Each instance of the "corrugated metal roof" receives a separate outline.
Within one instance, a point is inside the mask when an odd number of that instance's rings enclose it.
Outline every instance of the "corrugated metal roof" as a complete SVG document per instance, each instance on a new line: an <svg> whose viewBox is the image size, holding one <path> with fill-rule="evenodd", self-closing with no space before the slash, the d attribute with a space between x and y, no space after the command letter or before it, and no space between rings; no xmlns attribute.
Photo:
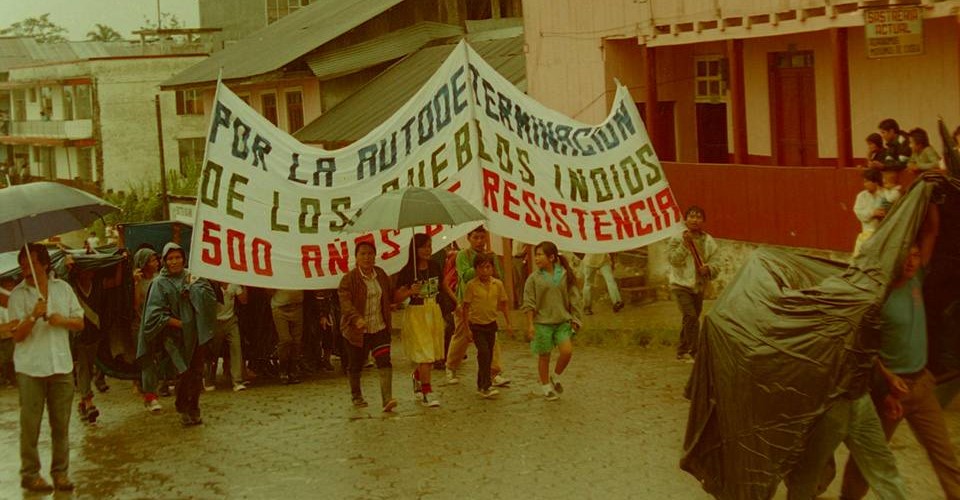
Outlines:
<svg viewBox="0 0 960 500"><path fill-rule="evenodd" d="M0 73L4 73L8 72L10 68L27 64L33 61L31 54L31 48L27 45L36 45L35 41L31 38L27 39L12 37L0 38Z"/></svg>
<svg viewBox="0 0 960 500"><path fill-rule="evenodd" d="M306 61L315 75L322 80L338 77L386 62L401 58L421 48L431 41L464 35L464 29L459 26L434 22L421 22L412 26L395 31L362 43L339 49L325 51L310 57Z"/></svg>
<svg viewBox="0 0 960 500"><path fill-rule="evenodd" d="M390 117L426 83L457 45L449 44L421 49L402 60L369 82L356 92L293 135L302 142L337 144L349 143L358 140ZM507 79L522 90L526 88L524 41L523 36L506 39L471 43L472 47L492 66Z"/></svg>
<svg viewBox="0 0 960 500"><path fill-rule="evenodd" d="M403 0L365 0L361 2L349 2L341 0L318 0L214 54L163 83L163 88L215 81L221 69L225 80L255 76L276 70L343 34L400 3Z"/></svg>
<svg viewBox="0 0 960 500"><path fill-rule="evenodd" d="M138 44L123 41L117 42L91 42L87 41L73 42L37 43L33 38L19 37L0 38L0 73L8 72L12 68L52 62L63 62L96 58L129 57L144 55L145 49Z"/></svg>

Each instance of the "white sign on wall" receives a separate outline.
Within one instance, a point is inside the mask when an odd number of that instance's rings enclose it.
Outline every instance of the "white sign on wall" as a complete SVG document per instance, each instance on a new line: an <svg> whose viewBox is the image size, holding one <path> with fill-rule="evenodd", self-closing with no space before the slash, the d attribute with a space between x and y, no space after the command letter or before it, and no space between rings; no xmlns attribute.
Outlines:
<svg viewBox="0 0 960 500"><path fill-rule="evenodd" d="M897 8L868 9L864 11L867 58L880 58L913 55L919 55L923 53L923 16L921 7L895 7Z"/></svg>

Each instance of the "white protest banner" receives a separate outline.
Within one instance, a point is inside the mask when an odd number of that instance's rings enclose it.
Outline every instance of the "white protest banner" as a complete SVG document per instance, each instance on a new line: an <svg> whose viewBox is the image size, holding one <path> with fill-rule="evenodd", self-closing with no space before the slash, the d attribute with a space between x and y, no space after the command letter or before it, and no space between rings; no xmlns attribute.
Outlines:
<svg viewBox="0 0 960 500"><path fill-rule="evenodd" d="M682 231L681 215L628 90L619 87L610 116L600 125L581 124L545 107L523 94L482 60L466 43L462 41L426 84L389 119L354 144L334 151L304 145L271 124L220 83L217 89L199 189L190 263L191 271L203 277L252 286L292 289L333 288L353 265L354 244L364 239L376 243L379 265L389 273L397 272L409 260L408 246L414 229L380 231L376 234L352 234L343 228L365 202L386 191L412 185L447 189L462 196L486 213L490 231L525 242L553 241L560 249L585 252L612 252L644 246ZM417 228L434 236L435 249L466 234L476 223L462 226Z"/></svg>

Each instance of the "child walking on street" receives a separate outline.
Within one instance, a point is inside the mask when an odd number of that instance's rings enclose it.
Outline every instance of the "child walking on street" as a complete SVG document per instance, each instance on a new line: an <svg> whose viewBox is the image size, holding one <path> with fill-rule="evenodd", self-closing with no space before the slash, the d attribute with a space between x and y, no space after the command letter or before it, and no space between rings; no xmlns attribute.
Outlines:
<svg viewBox="0 0 960 500"><path fill-rule="evenodd" d="M713 258L717 250L717 245L713 238L702 229L706 219L705 209L697 206L690 206L685 213L685 224L687 229L681 234L670 239L668 246L668 260L671 266L669 281L682 315L682 327L676 358L681 361L692 362L696 355L700 326L699 319L702 309L705 287L718 276L718 268L713 265Z"/></svg>
<svg viewBox="0 0 960 500"><path fill-rule="evenodd" d="M409 359L417 365L412 374L415 396L420 404L429 407L437 407L441 404L433 392L431 381L431 371L434 362L444 359L444 322L439 304L440 294L445 294L455 301L451 291L442 283L442 269L439 263L431 259L432 251L431 237L424 233L416 233L413 238L410 260L397 276L396 290L394 294L394 302L399 303L409 299L409 305L404 310L401 331L404 349Z"/></svg>
<svg viewBox="0 0 960 500"><path fill-rule="evenodd" d="M538 358L539 381L546 401L556 401L564 390L560 378L570 361L573 349L572 336L582 325L582 310L580 290L575 276L566 259L560 255L555 244L546 241L538 244L535 249L534 262L536 269L525 282L522 308L528 319L527 339L531 341L531 350ZM558 347L559 355L552 374L550 374L550 356L554 347Z"/></svg>
<svg viewBox="0 0 960 500"><path fill-rule="evenodd" d="M508 331L512 330L507 307L507 294L502 281L494 277L494 259L491 254L481 253L476 256L474 262L476 277L467 283L463 301L463 319L468 325L468 335L477 347L478 370L477 385L479 395L484 398L492 398L499 394L498 390L492 386L491 366L498 327L496 319L497 309L503 313Z"/></svg>

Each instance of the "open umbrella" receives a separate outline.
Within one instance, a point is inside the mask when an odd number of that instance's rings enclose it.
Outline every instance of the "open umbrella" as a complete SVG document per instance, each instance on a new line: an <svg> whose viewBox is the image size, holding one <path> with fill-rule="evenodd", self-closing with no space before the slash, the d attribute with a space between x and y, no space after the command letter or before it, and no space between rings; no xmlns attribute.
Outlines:
<svg viewBox="0 0 960 500"><path fill-rule="evenodd" d="M384 229L398 229L436 224L454 225L486 219L484 214L462 197L445 189L408 187L383 193L365 204L348 224L345 230L352 232L374 231Z"/></svg>
<svg viewBox="0 0 960 500"><path fill-rule="evenodd" d="M119 210L118 208L91 194L62 184L51 182L37 182L14 186L0 190L0 251L16 250L28 243L71 231L85 228L102 216Z"/></svg>
<svg viewBox="0 0 960 500"><path fill-rule="evenodd" d="M0 251L11 251L35 241L86 227L104 215L120 209L95 196L85 192L62 184L51 182L36 182L0 189Z"/></svg>

